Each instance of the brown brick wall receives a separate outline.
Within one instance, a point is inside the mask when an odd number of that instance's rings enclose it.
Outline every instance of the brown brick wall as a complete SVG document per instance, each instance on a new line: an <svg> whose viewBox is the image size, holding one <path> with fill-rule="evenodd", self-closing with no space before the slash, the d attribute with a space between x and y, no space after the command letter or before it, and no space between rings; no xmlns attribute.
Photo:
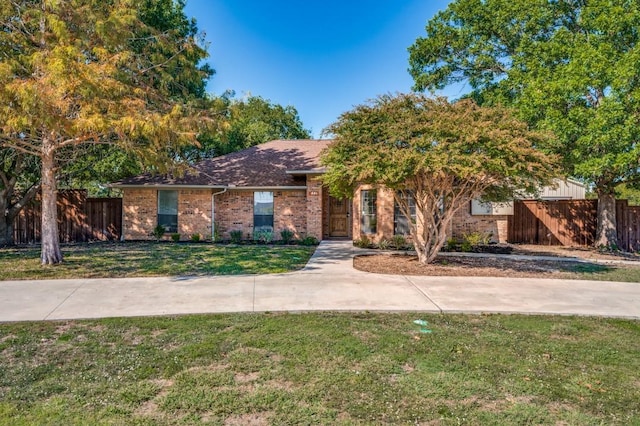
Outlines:
<svg viewBox="0 0 640 426"><path fill-rule="evenodd" d="M188 190L178 190L178 231L181 235L182 240L189 240L193 234L199 234L202 239L211 239L212 232L211 223L211 215L212 211L211 200L211 190Z"/></svg>
<svg viewBox="0 0 640 426"><path fill-rule="evenodd" d="M308 234L322 240L323 220L323 204L324 192L320 180L311 180L307 189L274 191L274 239L281 239L280 231L284 229L294 230L296 239ZM123 237L128 240L137 240L152 239L151 233L157 224L157 189L125 189L123 199ZM231 190L215 196L215 225L222 238L230 238L229 231L241 229L244 239L253 239L253 190ZM178 231L183 241L188 239L197 232L204 239L210 239L212 235L211 216L212 218L211 190L198 190L187 189L178 191ZM166 235L166 239L171 237Z"/></svg>
<svg viewBox="0 0 640 426"><path fill-rule="evenodd" d="M126 240L141 240L154 239L151 235L157 224L157 189L125 189L123 196L123 235ZM181 240L187 240L195 233L199 233L203 239L211 239L211 190L178 190L178 231L181 235ZM163 239L169 239L171 235L167 234Z"/></svg>
<svg viewBox="0 0 640 426"><path fill-rule="evenodd" d="M215 196L215 223L222 238L226 239L230 238L229 231L241 230L244 239L249 239L253 238L253 191L230 190L228 192Z"/></svg>
<svg viewBox="0 0 640 426"><path fill-rule="evenodd" d="M490 233L492 236L492 241L499 242L506 242L508 227L507 222L508 216L504 215L490 216L472 216L470 213L470 203L468 208L464 209L456 214L453 219L448 235L460 240L463 238L464 234L473 232ZM393 192L389 189L378 187L377 198L377 232L374 234L368 234L367 237L374 242L378 242L383 239L391 239L394 234L394 205ZM362 234L361 227L361 217L362 213L360 191L375 188L373 185L360 185L355 192L353 202L353 221L354 239L361 238Z"/></svg>
<svg viewBox="0 0 640 426"><path fill-rule="evenodd" d="M215 223L224 239L230 238L229 232L235 230L241 230L244 239L253 239L253 190L232 190L215 197ZM308 234L308 214L310 202L304 190L275 190L274 195L274 239L281 239L280 230L287 229L294 231L296 239ZM321 234L316 235L319 239Z"/></svg>
<svg viewBox="0 0 640 426"><path fill-rule="evenodd" d="M471 215L471 206L469 202L468 206L457 212L453 219L452 230L452 237L458 240L462 240L465 234L476 232L487 234L491 234L491 241L503 243L507 242L508 226L508 215Z"/></svg>
<svg viewBox="0 0 640 426"><path fill-rule="evenodd" d="M278 191L274 192L274 239L281 239L280 231L284 229L292 230L295 234L294 238L299 238L307 232L307 211L306 213L307 202L306 195L304 190L287 190L285 191Z"/></svg>
<svg viewBox="0 0 640 426"><path fill-rule="evenodd" d="M157 191L153 189L125 189L123 192L123 235L125 240L138 240L151 239L151 234L157 223Z"/></svg>

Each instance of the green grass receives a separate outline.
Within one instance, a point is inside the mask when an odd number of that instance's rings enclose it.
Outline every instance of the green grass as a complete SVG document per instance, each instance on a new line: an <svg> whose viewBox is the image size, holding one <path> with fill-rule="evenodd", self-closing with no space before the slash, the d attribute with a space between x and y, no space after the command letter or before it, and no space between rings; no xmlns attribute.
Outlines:
<svg viewBox="0 0 640 426"><path fill-rule="evenodd" d="M640 424L640 321L566 317L379 314L323 314L242 314L34 323L0 324L0 424L134 424L143 425L166 424L444 424L573 424ZM420 317L428 321L431 334L422 333L412 321Z"/></svg>
<svg viewBox="0 0 640 426"><path fill-rule="evenodd" d="M316 247L292 246L231 246L210 244L172 243L101 243L62 246L64 261L61 265L42 267L40 263L40 248L0 249L0 280L77 278L128 277L176 275L211 275L256 274L277 273L300 269L305 266Z"/></svg>
<svg viewBox="0 0 640 426"><path fill-rule="evenodd" d="M640 282L640 267L636 266L605 264L583 263L569 263L566 267L566 278L587 280L604 281L633 282Z"/></svg>

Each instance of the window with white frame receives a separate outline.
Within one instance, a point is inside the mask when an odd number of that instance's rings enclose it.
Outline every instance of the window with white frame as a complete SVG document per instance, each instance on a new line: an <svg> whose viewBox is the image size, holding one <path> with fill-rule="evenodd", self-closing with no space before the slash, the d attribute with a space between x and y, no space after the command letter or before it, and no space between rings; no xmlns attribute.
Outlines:
<svg viewBox="0 0 640 426"><path fill-rule="evenodd" d="M178 218L178 191L172 190L159 190L158 195L157 224L163 226L166 232L177 232Z"/></svg>
<svg viewBox="0 0 640 426"><path fill-rule="evenodd" d="M406 200L409 209L410 219L408 219L401 209L400 204L396 201L394 201L394 235L410 235L410 225L409 220L411 220L414 224L416 220L416 210L415 199L412 193L406 192L398 191L396 196L402 200Z"/></svg>
<svg viewBox="0 0 640 426"><path fill-rule="evenodd" d="M361 232L367 234L373 234L377 232L377 192L374 188L373 190L361 190Z"/></svg>
<svg viewBox="0 0 640 426"><path fill-rule="evenodd" d="M273 192L258 191L254 193L254 231L266 231L273 232L274 222L274 199Z"/></svg>

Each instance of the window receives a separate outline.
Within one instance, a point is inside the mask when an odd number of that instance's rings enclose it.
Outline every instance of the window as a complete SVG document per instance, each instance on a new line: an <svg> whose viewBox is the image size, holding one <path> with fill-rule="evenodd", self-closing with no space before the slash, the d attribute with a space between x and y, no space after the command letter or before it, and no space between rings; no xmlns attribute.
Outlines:
<svg viewBox="0 0 640 426"><path fill-rule="evenodd" d="M394 235L410 235L410 225L407 218L403 213L397 201L394 204ZM415 200L412 194L404 192L398 191L397 196L402 199L406 196L409 207L411 221L415 224L416 218L416 211Z"/></svg>
<svg viewBox="0 0 640 426"><path fill-rule="evenodd" d="M168 190L160 190L158 193L158 207L157 224L163 226L166 232L177 232L178 196L178 191Z"/></svg>
<svg viewBox="0 0 640 426"><path fill-rule="evenodd" d="M274 216L274 203L273 192L254 192L254 231L268 231L273 232Z"/></svg>
<svg viewBox="0 0 640 426"><path fill-rule="evenodd" d="M369 234L377 233L377 219L376 215L377 211L377 190L362 190L361 193L362 229L362 233Z"/></svg>

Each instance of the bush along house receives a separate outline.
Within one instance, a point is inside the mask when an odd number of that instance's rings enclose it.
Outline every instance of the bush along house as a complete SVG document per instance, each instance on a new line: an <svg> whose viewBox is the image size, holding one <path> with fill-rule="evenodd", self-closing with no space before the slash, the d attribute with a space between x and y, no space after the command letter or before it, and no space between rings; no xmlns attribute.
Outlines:
<svg viewBox="0 0 640 426"><path fill-rule="evenodd" d="M333 198L321 181L324 170L320 162L321 152L330 144L331 140L276 140L226 155L201 161L194 166L194 170L181 177L145 174L117 182L110 186L123 190L123 240L152 240L156 226L162 225L166 232L165 239L172 235L188 241L195 234L206 240L218 239L229 240L236 237L246 240L259 239L266 233L274 240L280 239L284 229L297 238L313 237L319 240L336 238L357 239L365 237L375 243L408 233L408 223L395 203L392 191L387 188L363 185L356 189L352 199ZM454 218L450 237L461 238L468 233L477 232L489 235L494 242L507 242L507 220L512 211L511 204L484 203L474 201ZM569 199L584 198L584 185L570 180L559 182L557 188L543 188L542 199Z"/></svg>

